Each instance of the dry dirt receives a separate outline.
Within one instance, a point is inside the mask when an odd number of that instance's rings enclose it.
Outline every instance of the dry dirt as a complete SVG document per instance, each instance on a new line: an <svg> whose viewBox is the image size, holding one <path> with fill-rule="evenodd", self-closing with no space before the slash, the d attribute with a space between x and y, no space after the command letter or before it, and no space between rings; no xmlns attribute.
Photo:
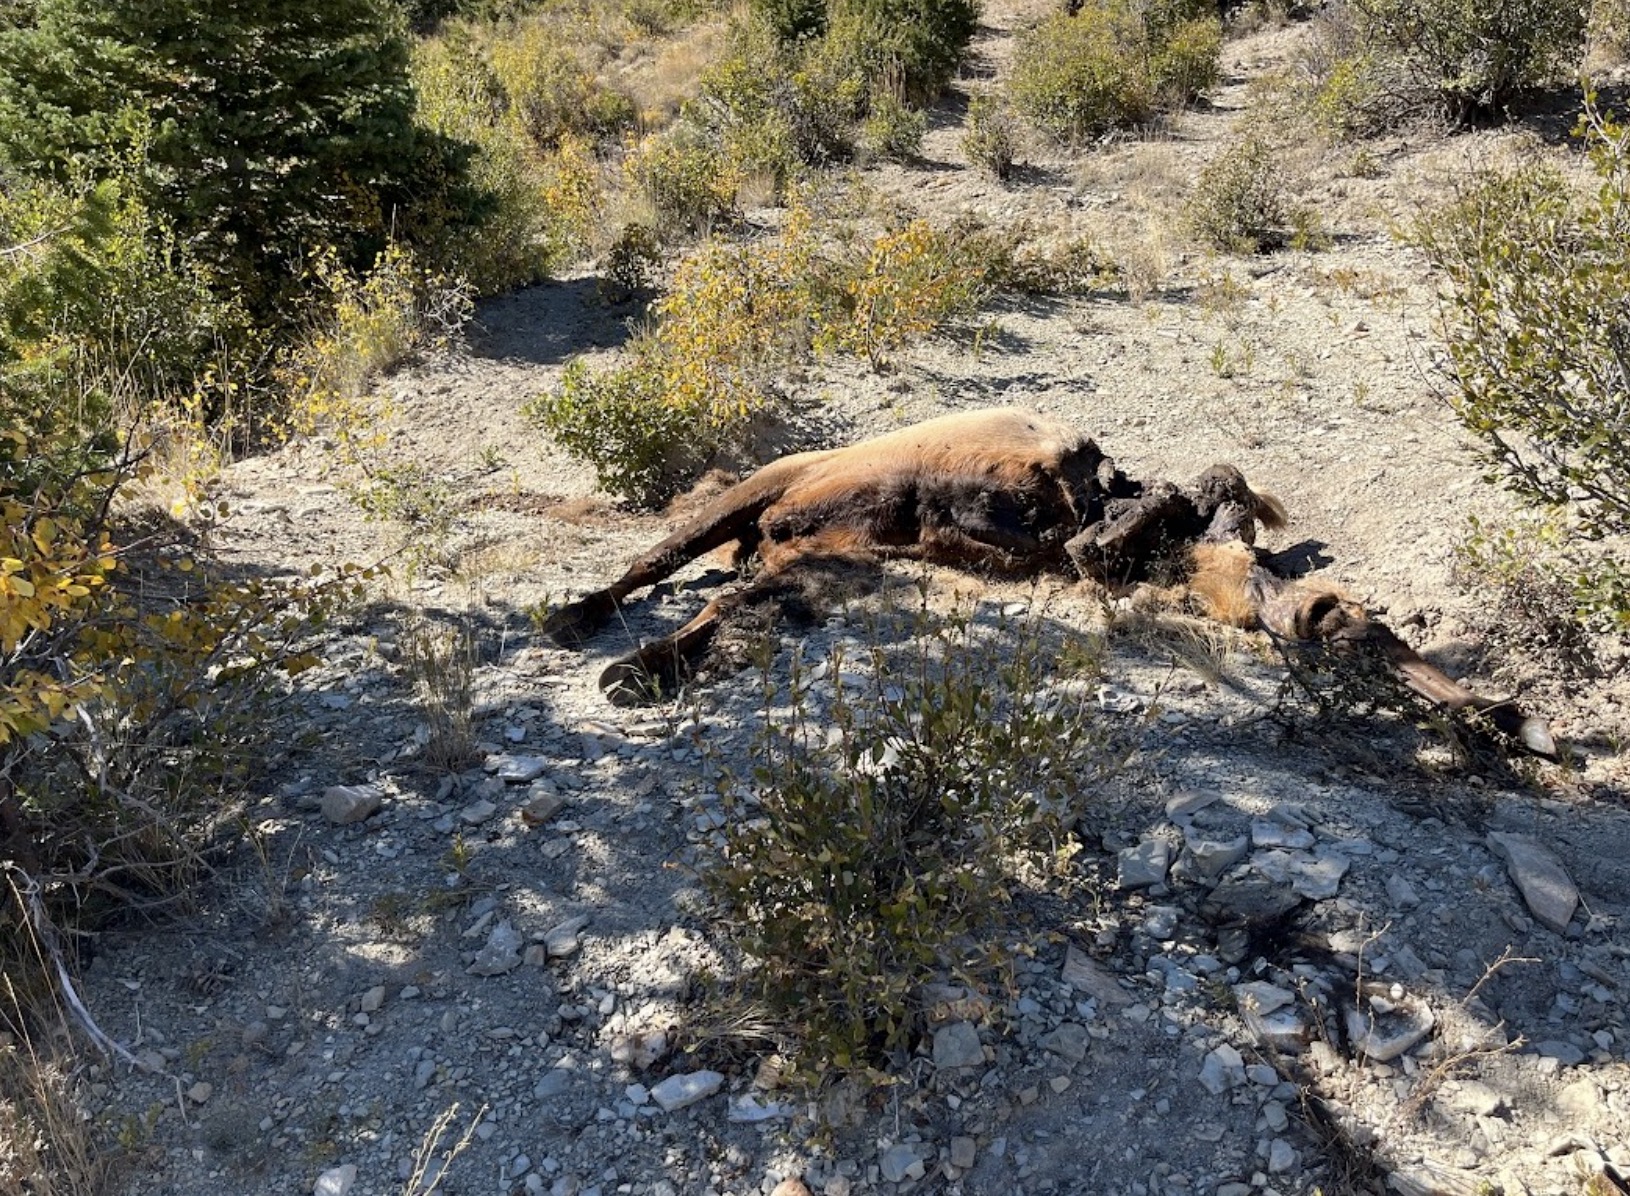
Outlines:
<svg viewBox="0 0 1630 1196"><path fill-rule="evenodd" d="M1228 43L1226 84L1163 132L1070 153L1033 149L1018 180L999 185L969 170L958 144L965 100L1000 70L1012 28L1044 9L1036 0L989 5L978 66L935 114L920 162L868 171L866 183L938 220L963 212L1098 240L1157 284L1148 296L1003 300L983 338L937 339L902 353L888 374L829 360L788 381L800 443L837 443L950 410L1015 403L1075 421L1132 473L1185 479L1224 459L1284 499L1294 523L1272 547L1316 541L1325 569L1447 669L1493 689L1514 676L1574 750L1570 764L1466 774L1398 723L1265 720L1280 671L1246 638L1213 640L1231 681L1221 687L1178 665L1161 639L1111 639L1105 714L1138 749L1083 820L1082 896L1025 910L1013 985L974 1026L976 1053L952 1067L958 1032L929 1038L893 1088L806 1099L758 1091L782 1116L735 1121L754 1092L750 1068L724 1075L723 1092L667 1113L648 1090L701 1064L672 1053L639 1070L617 1047L685 1020L693 980L727 958L690 866L720 818L709 768L738 759L753 724L756 682L709 681L672 708L616 710L591 682L605 660L694 612L702 598L675 586L575 655L534 637L528 609L605 583L671 524L593 499L593 479L519 415L575 355L614 353L630 312L598 304L592 277L542 285L484 304L467 348L393 375L389 455L443 478L454 517L442 565L406 567L327 645L328 665L303 678L288 738L249 817L264 851L232 858L184 922L103 934L84 984L98 1021L153 1070L93 1061L85 1077L99 1117L123 1129L131 1193L305 1193L355 1172L353 1194L401 1192L421 1140L448 1107L481 1125L440 1185L446 1193L748 1193L797 1177L814 1192L1149 1193L1583 1192L1591 1167L1630 1175L1630 829L1619 746L1630 726L1623 675L1569 683L1544 660L1487 660L1470 598L1451 584L1452 549L1470 517L1509 513L1507 496L1483 484L1432 377L1434 291L1423 261L1390 231L1471 167L1528 153L1571 154L1520 128L1455 137L1405 131L1372 144L1360 178L1350 150L1291 146L1286 170L1335 238L1329 249L1238 260L1189 248L1174 215L1201 166L1246 122L1250 82L1284 66L1301 30L1265 30ZM231 466L219 489L237 511L217 545L228 562L273 572L395 553L401 530L359 515L328 452L314 442ZM536 782L435 773L416 759L419 712L399 652L419 613L477 629L476 728L492 752L539 759ZM1255 1016L1281 991L1307 1031L1309 1000L1350 1001L1361 978L1379 983L1385 1027L1430 1008L1434 1028L1388 1063L1312 1034L1278 1054ZM1246 838L1249 853L1226 876L1301 898L1296 934L1231 949L1215 880L1192 868L1194 845ZM1529 835L1567 870L1583 902L1562 934L1539 923L1493 847L1495 833ZM1099 626L1100 603L1059 581L1035 589L937 576L934 593L1084 631ZM856 640L858 621L787 630L774 669ZM378 786L383 809L357 825L332 826L317 800L335 784ZM1119 887L1116 873L1159 841L1192 862L1153 887ZM518 817L521 804L554 795L565 807L537 827ZM511 970L506 959L577 917L586 921ZM1066 948L1096 961L1102 973L1066 969Z"/></svg>

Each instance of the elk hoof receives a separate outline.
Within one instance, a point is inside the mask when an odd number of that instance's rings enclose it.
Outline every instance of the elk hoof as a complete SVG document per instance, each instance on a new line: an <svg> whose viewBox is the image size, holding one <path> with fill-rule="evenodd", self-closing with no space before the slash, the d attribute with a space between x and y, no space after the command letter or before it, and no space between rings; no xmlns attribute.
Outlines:
<svg viewBox="0 0 1630 1196"><path fill-rule="evenodd" d="M654 704L675 694L685 678L685 671L672 643L659 641L615 661L603 671L599 679L600 688L612 705L629 706Z"/></svg>
<svg viewBox="0 0 1630 1196"><path fill-rule="evenodd" d="M1537 755L1552 759L1558 755L1557 746L1546 721L1538 716L1529 716L1522 721L1515 735L1527 750Z"/></svg>
<svg viewBox="0 0 1630 1196"><path fill-rule="evenodd" d="M540 626L541 633L562 648L578 648L611 617L617 608L616 601L609 592L601 590L566 605L550 613Z"/></svg>

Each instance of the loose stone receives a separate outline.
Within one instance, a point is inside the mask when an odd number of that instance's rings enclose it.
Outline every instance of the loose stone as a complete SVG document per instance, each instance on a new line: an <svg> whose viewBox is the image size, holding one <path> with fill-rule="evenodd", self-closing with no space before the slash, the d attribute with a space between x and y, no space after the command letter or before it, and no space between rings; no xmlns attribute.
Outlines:
<svg viewBox="0 0 1630 1196"><path fill-rule="evenodd" d="M346 1196L356 1181L358 1170L355 1164L347 1164L324 1171L317 1179L313 1188L313 1196Z"/></svg>
<svg viewBox="0 0 1630 1196"><path fill-rule="evenodd" d="M336 785L325 789L321 799L320 808L325 818L337 825L346 825L363 821L381 808L384 792L378 785L366 784L362 785Z"/></svg>
<svg viewBox="0 0 1630 1196"><path fill-rule="evenodd" d="M1559 934L1564 932L1578 904L1578 893L1562 864L1554 855L1531 837L1511 833L1491 832L1488 837L1490 849L1505 861L1508 872L1535 918L1548 928Z"/></svg>
<svg viewBox="0 0 1630 1196"><path fill-rule="evenodd" d="M650 1088L650 1097L666 1112L673 1112L717 1093L724 1083L724 1076L716 1071L702 1070L695 1072L671 1076Z"/></svg>
<svg viewBox="0 0 1630 1196"><path fill-rule="evenodd" d="M1118 887L1124 889L1146 888L1164 882L1170 858L1170 846L1164 839L1151 839L1121 851L1118 856Z"/></svg>
<svg viewBox="0 0 1630 1196"><path fill-rule="evenodd" d="M981 1066L985 1059L976 1028L969 1022L954 1022L937 1028L933 1039L932 1056L935 1067L942 1070Z"/></svg>
<svg viewBox="0 0 1630 1196"><path fill-rule="evenodd" d="M915 1179L923 1178L926 1169L923 1160L914 1146L906 1144L898 1144L885 1151L879 1160L879 1166L882 1177L886 1182L899 1183L908 1178Z"/></svg>

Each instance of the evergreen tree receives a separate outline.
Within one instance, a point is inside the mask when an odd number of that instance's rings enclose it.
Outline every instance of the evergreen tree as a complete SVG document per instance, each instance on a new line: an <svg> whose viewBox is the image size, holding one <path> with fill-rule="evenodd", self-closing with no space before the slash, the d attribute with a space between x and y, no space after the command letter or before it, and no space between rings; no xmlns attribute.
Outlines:
<svg viewBox="0 0 1630 1196"><path fill-rule="evenodd" d="M32 18L0 31L0 168L9 174L67 179L104 176L136 155L154 208L217 274L218 285L232 288L260 312L281 312L313 253L332 247L349 265L369 265L391 232L410 235L428 219L446 223L470 203L468 194L449 200L462 183L462 160L454 146L414 130L406 23L399 8L383 0L34 0Z"/></svg>

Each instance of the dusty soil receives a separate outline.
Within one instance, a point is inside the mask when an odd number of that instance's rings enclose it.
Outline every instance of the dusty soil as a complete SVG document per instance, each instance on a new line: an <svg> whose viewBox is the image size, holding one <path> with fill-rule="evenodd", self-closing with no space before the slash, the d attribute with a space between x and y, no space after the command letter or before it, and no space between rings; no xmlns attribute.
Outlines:
<svg viewBox="0 0 1630 1196"><path fill-rule="evenodd" d="M1491 689L1516 678L1573 750L1569 765L1462 771L1396 720L1269 719L1281 670L1246 636L1207 639L1224 685L1182 666L1168 639L1111 635L1102 715L1135 750L1121 773L1090 796L1077 896L1025 906L1012 928L1015 980L983 1012L955 1003L892 1088L802 1096L756 1089L750 1066L725 1074L720 1092L667 1112L650 1090L703 1064L644 1038L685 1024L696 978L729 960L695 878L721 814L709 770L739 760L756 720L756 682L709 680L674 706L631 712L608 706L591 681L604 661L694 612L702 598L673 586L578 655L533 636L530 608L603 584L671 526L668 517L619 511L519 413L576 354L613 354L629 312L599 305L590 277L536 287L483 305L468 347L390 377L392 458L423 464L447 484L451 538L395 578L326 645L327 665L303 677L287 739L249 816L261 850L237 853L182 922L101 935L84 987L95 1016L146 1065L92 1061L84 1078L98 1117L122 1129L132 1193L305 1193L322 1181L358 1194L405 1191L421 1140L453 1105L474 1138L442 1178L442 1192L749 1193L795 1177L815 1192L1089 1193L1581 1192L1594 1168L1630 1175L1630 820L1618 747L1630 726L1623 673L1575 682L1542 660L1488 659L1473 599L1451 583L1452 548L1470 516L1508 513L1508 498L1483 483L1434 388L1433 287L1422 260L1388 231L1471 166L1528 153L1570 154L1519 129L1457 137L1406 131L1372 144L1360 178L1349 151L1293 146L1286 168L1335 237L1329 250L1233 260L1188 248L1174 215L1194 177L1247 117L1248 84L1285 64L1300 30L1266 30L1229 43L1225 86L1162 133L1069 153L1034 148L1018 181L998 185L969 170L958 144L965 99L1000 71L1013 30L1044 4L991 4L975 68L936 114L919 163L871 170L866 182L939 220L967 210L1066 237L1088 233L1153 283L1149 295L1001 301L983 338L938 339L904 352L887 375L829 360L788 381L802 441L834 444L949 410L1017 403L1076 421L1133 473L1184 479L1223 459L1284 500L1295 522L1273 547L1315 541L1324 568L1445 667ZM227 562L274 572L396 553L401 529L361 518L321 443L235 464L220 485L237 513L217 544ZM421 617L476 628L476 727L489 755L536 760L537 778L511 782L481 767L440 774L419 760L421 713L401 662L403 640ZM1031 588L939 575L934 601L1016 611L1072 631L1100 629L1103 604L1059 580ZM1561 931L1543 925L1495 848L1500 834L1528 836L1567 871L1582 903ZM785 632L772 671L861 637L854 613ZM1242 944L1229 926L1263 890L1294 903L1294 930ZM319 807L332 785L374 785L383 805L364 822L335 826ZM1376 983L1352 1034L1320 1035L1315 1002L1338 1011ZM1377 1035L1420 1033L1384 1062L1358 1050L1369 1018ZM1178 866L1151 886L1124 874L1166 844ZM1195 864L1215 844L1245 853L1219 875ZM520 811L553 797L562 808L533 825Z"/></svg>

